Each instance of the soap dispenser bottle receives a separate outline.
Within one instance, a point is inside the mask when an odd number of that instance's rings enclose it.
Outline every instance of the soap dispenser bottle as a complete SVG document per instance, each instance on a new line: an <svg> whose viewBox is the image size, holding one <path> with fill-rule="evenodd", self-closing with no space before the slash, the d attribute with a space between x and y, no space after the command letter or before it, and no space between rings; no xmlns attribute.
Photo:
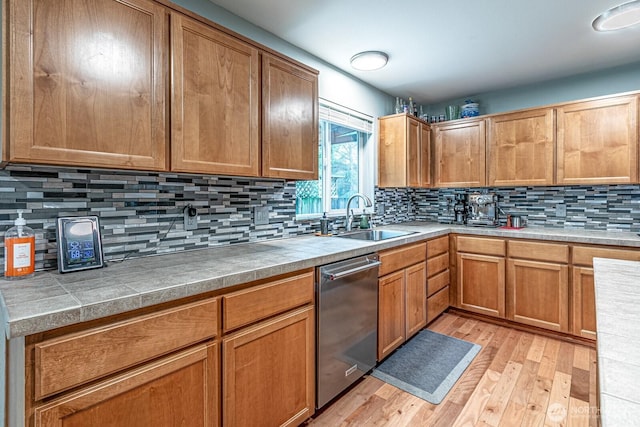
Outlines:
<svg viewBox="0 0 640 427"><path fill-rule="evenodd" d="M6 279L12 279L25 278L33 275L35 270L35 236L34 232L30 227L26 226L26 221L22 216L22 210L18 210L18 218L14 221L14 226L7 230L4 241L5 245L5 257L4 274Z"/></svg>

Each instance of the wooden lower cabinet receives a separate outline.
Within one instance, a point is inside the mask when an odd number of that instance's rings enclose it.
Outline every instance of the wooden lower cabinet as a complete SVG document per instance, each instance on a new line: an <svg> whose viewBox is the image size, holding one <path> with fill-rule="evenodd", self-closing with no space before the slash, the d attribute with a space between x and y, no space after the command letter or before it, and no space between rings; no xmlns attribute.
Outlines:
<svg viewBox="0 0 640 427"><path fill-rule="evenodd" d="M458 307L474 312L496 317L505 318L505 257L464 253L457 253L457 284L458 288L457 295L457 303Z"/></svg>
<svg viewBox="0 0 640 427"><path fill-rule="evenodd" d="M594 284L594 275L593 268L585 267L572 267L572 274L573 326L572 333L585 338L596 339L595 293Z"/></svg>
<svg viewBox="0 0 640 427"><path fill-rule="evenodd" d="M180 425L210 427L219 425L218 372L219 359L218 344L213 343L199 345L140 367L134 370L53 400L35 408L34 427L83 427L90 426L113 427L172 427Z"/></svg>
<svg viewBox="0 0 640 427"><path fill-rule="evenodd" d="M426 315L426 263L424 262L410 267L405 270L406 302L406 309L405 330L407 339L421 330L427 324Z"/></svg>
<svg viewBox="0 0 640 427"><path fill-rule="evenodd" d="M404 270L387 275L379 279L378 328L378 360L382 360L406 340L405 329L405 307Z"/></svg>
<svg viewBox="0 0 640 427"><path fill-rule="evenodd" d="M262 322L230 335L223 339L223 426L270 426L297 425L313 415L315 403L315 332L314 309L311 305Z"/></svg>
<svg viewBox="0 0 640 427"><path fill-rule="evenodd" d="M445 310L449 307L449 287L448 285L431 296L428 297L427 304L427 323L431 322L441 314Z"/></svg>
<svg viewBox="0 0 640 427"><path fill-rule="evenodd" d="M507 265L508 270L507 275L508 313L507 318L521 323L562 332L568 332L568 310L569 306L568 289L568 265L537 261L514 259L509 259Z"/></svg>

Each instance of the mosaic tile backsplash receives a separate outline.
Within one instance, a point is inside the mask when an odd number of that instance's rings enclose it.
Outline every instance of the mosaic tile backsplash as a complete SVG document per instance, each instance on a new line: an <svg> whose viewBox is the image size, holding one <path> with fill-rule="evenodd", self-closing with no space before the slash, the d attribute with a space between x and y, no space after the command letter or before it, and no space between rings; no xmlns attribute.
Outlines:
<svg viewBox="0 0 640 427"><path fill-rule="evenodd" d="M57 269L55 221L58 216L97 215L100 219L106 261L223 245L297 236L318 231L318 220L297 221L295 215L295 182L271 179L191 175L185 174L137 172L10 165L0 171L0 273L4 266L4 232L13 225L17 209L23 209L29 226L36 232L36 269ZM640 185L613 185L607 186L536 187L497 188L500 207L506 212L525 215L529 225L640 232ZM446 199L456 193L475 189L377 189L375 193L376 213L373 220L376 225L418 220L448 223L453 219ZM198 229L191 231L183 230L182 209L190 203L197 209ZM256 225L253 220L253 207L268 207L269 225ZM559 215L564 210L557 205L566 205L566 216ZM336 227L341 229L343 220L335 220Z"/></svg>

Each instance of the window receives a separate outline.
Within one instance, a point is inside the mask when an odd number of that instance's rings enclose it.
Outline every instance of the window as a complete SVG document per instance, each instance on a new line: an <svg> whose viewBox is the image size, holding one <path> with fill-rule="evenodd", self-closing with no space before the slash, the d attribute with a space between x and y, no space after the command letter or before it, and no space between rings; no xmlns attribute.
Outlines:
<svg viewBox="0 0 640 427"><path fill-rule="evenodd" d="M358 192L366 194L373 199L373 156L372 121L370 117L331 103L320 100L319 129L319 180L296 182L296 213L298 217L307 215L312 216L320 215L324 212L344 215L348 198ZM356 198L351 204L351 208L359 208L360 199Z"/></svg>

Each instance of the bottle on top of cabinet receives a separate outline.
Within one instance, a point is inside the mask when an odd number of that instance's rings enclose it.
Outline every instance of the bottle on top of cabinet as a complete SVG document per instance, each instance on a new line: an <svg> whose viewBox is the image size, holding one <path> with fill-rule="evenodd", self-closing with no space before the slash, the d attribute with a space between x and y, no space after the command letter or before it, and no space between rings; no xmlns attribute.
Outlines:
<svg viewBox="0 0 640 427"><path fill-rule="evenodd" d="M5 263L4 274L6 279L12 279L25 278L33 275L35 270L35 236L34 232L30 227L26 226L26 221L22 216L22 210L18 210L18 217L15 221L13 226L5 233Z"/></svg>

